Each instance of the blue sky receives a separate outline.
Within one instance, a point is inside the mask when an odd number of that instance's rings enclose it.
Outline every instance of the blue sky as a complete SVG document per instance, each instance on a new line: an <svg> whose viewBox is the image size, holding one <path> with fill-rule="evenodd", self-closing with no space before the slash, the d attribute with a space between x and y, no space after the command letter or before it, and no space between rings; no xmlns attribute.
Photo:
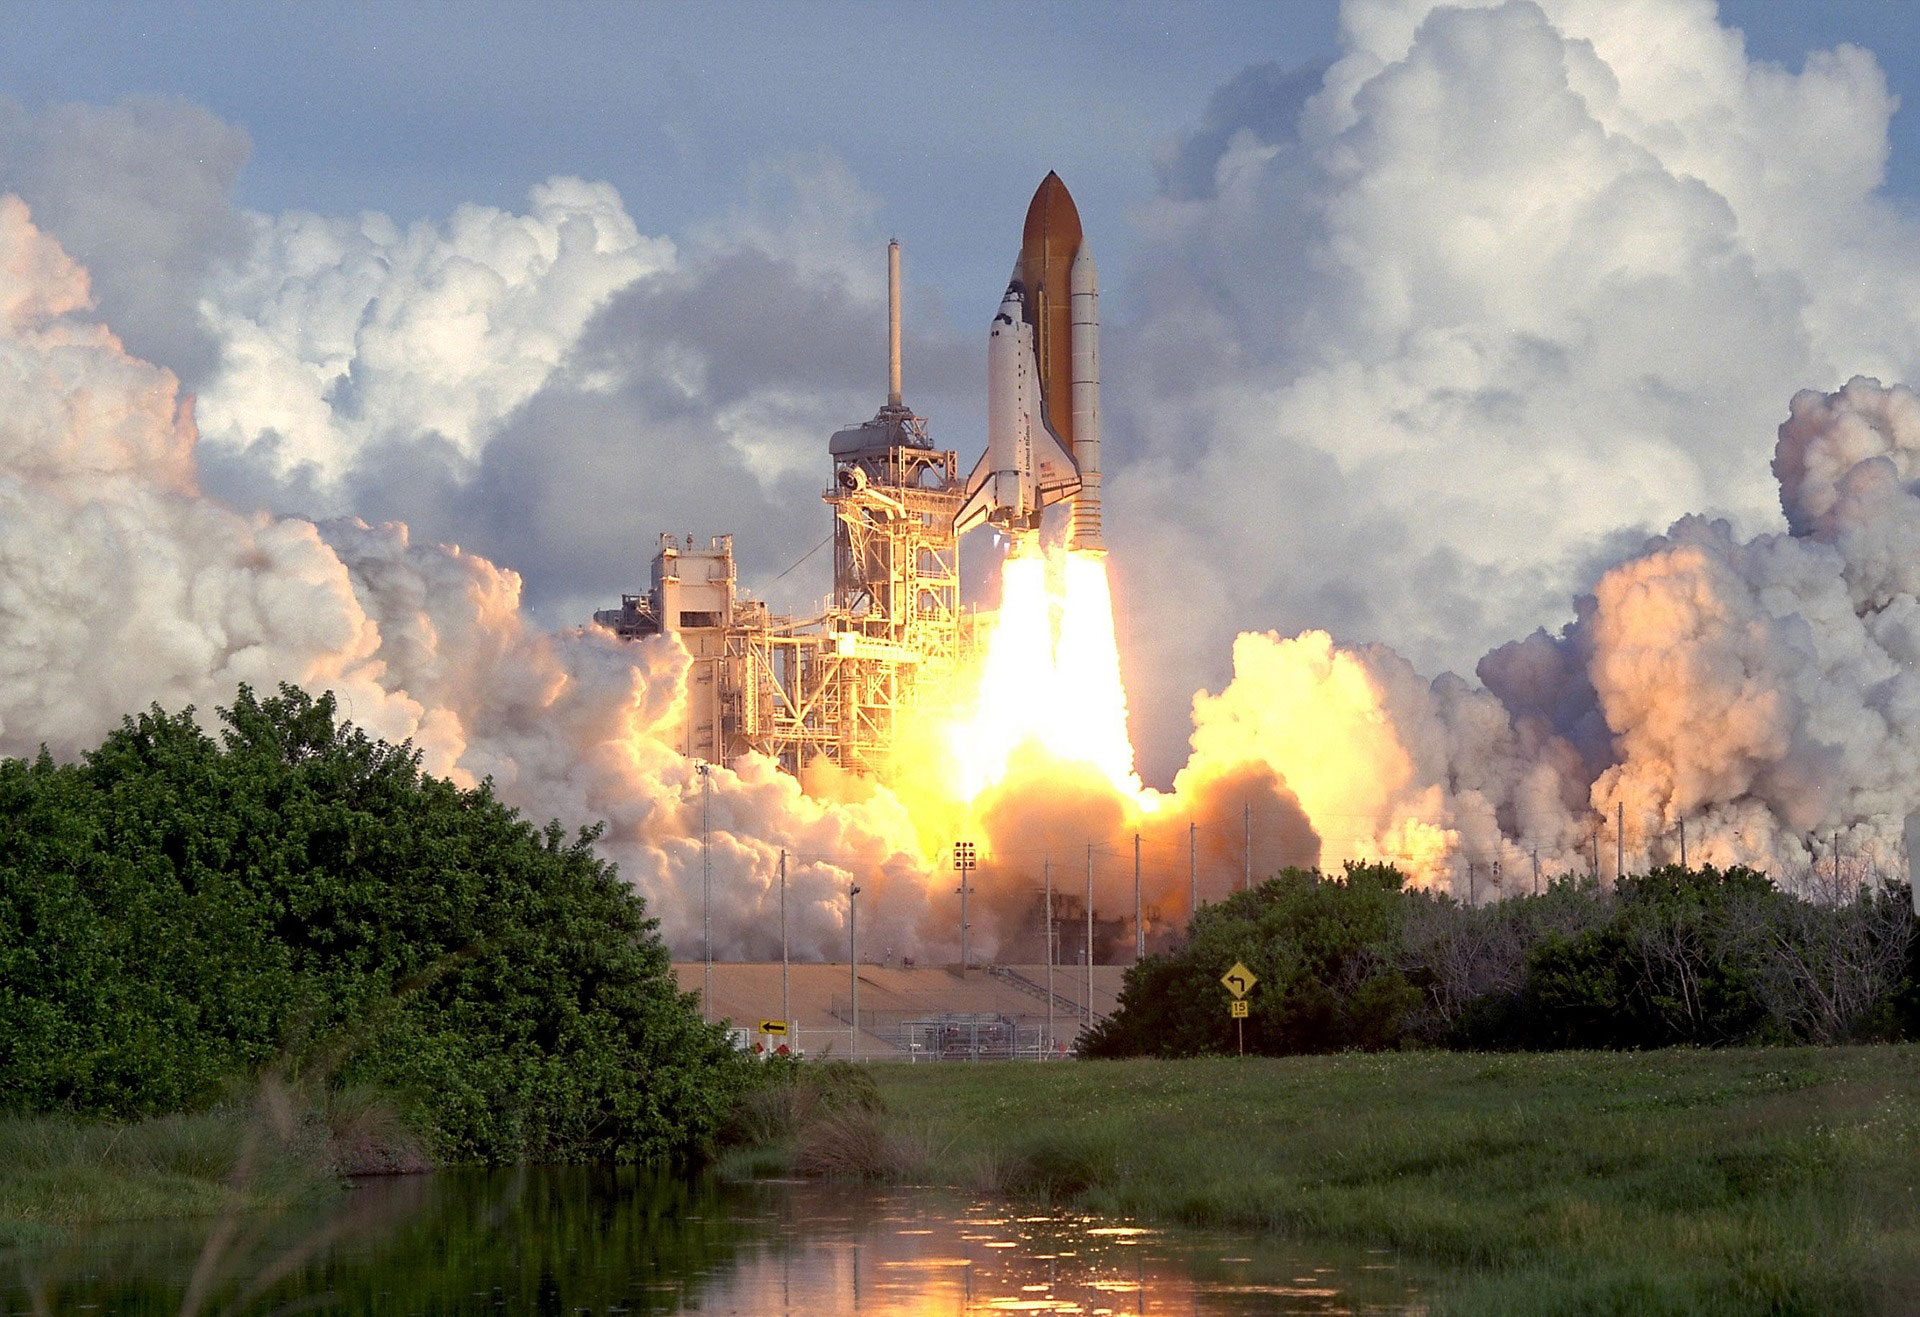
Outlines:
<svg viewBox="0 0 1920 1317"><path fill-rule="evenodd" d="M235 199L261 211L377 209L400 218L441 215L462 202L517 206L529 186L557 173L614 182L643 231L676 233L739 200L755 163L792 152L832 152L884 201L883 224L910 241L916 278L938 285L949 305L992 306L1008 261L1006 228L1042 173L1057 168L1071 185L1103 257L1124 260L1135 248L1127 216L1156 191L1155 156L1201 121L1212 93L1250 63L1273 62L1286 69L1328 62L1337 51L1337 6L1329 0L1270 0L1266 3L982 3L942 5L858 3L524 3L102 4L81 2L8 6L0 89L30 108L148 93L185 97L246 130L254 146ZM1751 55L1797 68L1806 51L1849 40L1874 50L1905 103L1920 106L1920 27L1900 0L1723 0L1721 19L1745 31ZM1920 114L1896 116L1890 193L1920 197Z"/></svg>

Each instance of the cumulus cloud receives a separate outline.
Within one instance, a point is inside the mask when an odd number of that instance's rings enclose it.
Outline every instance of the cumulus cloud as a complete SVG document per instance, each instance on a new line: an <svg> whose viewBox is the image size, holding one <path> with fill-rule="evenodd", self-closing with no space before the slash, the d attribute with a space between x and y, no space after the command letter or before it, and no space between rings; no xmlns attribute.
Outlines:
<svg viewBox="0 0 1920 1317"><path fill-rule="evenodd" d="M442 442L457 459L474 460L506 416L540 389L575 343L584 325L612 292L672 265L673 243L640 235L611 186L558 177L532 189L524 215L478 206L461 207L443 225L422 221L404 227L375 212L348 220L301 213L249 217L250 244L244 257L223 269L206 290L203 316L222 347L221 365L203 392L201 423L209 445L232 450L282 480L299 473L322 498L336 489L362 452L383 441Z"/></svg>
<svg viewBox="0 0 1920 1317"><path fill-rule="evenodd" d="M1855 877L1898 872L1904 818L1920 808L1920 451L1920 397L1858 377L1835 393L1801 392L1779 432L1774 466L1792 530L1742 538L1727 521L1688 514L1601 576L1565 628L1498 647L1479 663L1480 689L1449 673L1428 682L1385 646L1342 647L1320 631L1285 640L1270 633L1244 633L1235 644L1232 682L1195 700L1194 763L1262 762L1286 780L1327 844L1328 859L1383 857L1402 861L1421 880L1468 891L1467 865L1528 884L1536 857L1548 875L1592 868L1611 878L1618 849L1630 869L1678 861L1685 833L1690 861L1755 864L1791 880L1842 859Z"/></svg>
<svg viewBox="0 0 1920 1317"><path fill-rule="evenodd" d="M1175 152L1147 222L1159 254L1144 328L1115 338L1115 541L1145 761L1164 773L1187 726L1179 693L1237 631L1231 678L1194 704L1195 756L1266 763L1296 791L1332 857L1386 855L1465 892L1468 863L1487 875L1584 868L1619 811L1629 866L1675 859L1684 825L1694 858L1756 862L1790 875L1839 853L1888 867L1913 793L1914 551L1913 395L1860 378L1833 393L1798 392L1767 472L1762 444L1784 396L1859 372L1909 379L1920 366L1916 228L1879 195L1892 101L1871 55L1852 47L1811 54L1798 72L1753 62L1705 3L1600 4L1563 0L1457 6L1358 0L1343 9L1344 53L1304 97L1299 78L1252 72L1216 97L1207 122ZM1415 674L1458 667L1490 644L1472 682Z"/></svg>
<svg viewBox="0 0 1920 1317"><path fill-rule="evenodd" d="M208 285L202 309L222 345L221 365L201 396L202 461L210 487L234 501L306 514L405 520L421 538L458 543L517 568L531 609L554 626L579 620L642 583L657 533L743 531L737 547L748 585L770 585L824 534L825 436L870 414L884 395L884 267L876 201L831 157L773 161L754 173L745 200L675 241L643 235L610 186L557 178L533 190L524 214L467 206L442 222L398 225L385 217L250 216L251 246ZM909 399L968 415L978 383L968 349L918 318L907 338ZM828 588L819 560L779 590L801 611Z"/></svg>
<svg viewBox="0 0 1920 1317"><path fill-rule="evenodd" d="M12 195L0 200L0 387L6 394L0 429L0 570L6 584L0 590L0 735L11 753L29 752L40 743L71 754L123 712L157 698L177 706L275 677L356 688L369 704L369 724L386 730L395 726L364 669L375 643L353 602L346 575L310 526L246 516L200 497L193 459L193 421L170 373L132 357L106 328L84 317L91 300L86 273L33 224L25 204Z"/></svg>
<svg viewBox="0 0 1920 1317"><path fill-rule="evenodd" d="M1500 639L1564 617L1565 602L1619 554L1622 528L1648 533L1692 509L1726 517L1745 534L1778 524L1758 443L1793 390L1862 373L1909 379L1920 366L1920 234L1878 195L1893 101L1870 54L1850 47L1812 55L1798 73L1752 61L1706 3L1547 0L1443 8L1416 0L1358 0L1343 8L1343 51L1309 98L1277 74L1241 80L1180 150L1163 198L1148 209L1150 314L1141 333L1112 335L1113 524L1147 763L1161 775L1175 762L1194 665L1218 666L1236 630L1326 626L1345 639L1389 642L1425 671L1460 668Z"/></svg>

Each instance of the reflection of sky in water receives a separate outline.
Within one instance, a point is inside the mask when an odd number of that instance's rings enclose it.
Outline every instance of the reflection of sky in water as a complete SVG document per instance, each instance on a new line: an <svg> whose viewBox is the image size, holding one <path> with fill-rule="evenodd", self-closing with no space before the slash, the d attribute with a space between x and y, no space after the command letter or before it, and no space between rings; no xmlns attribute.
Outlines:
<svg viewBox="0 0 1920 1317"><path fill-rule="evenodd" d="M761 1205L772 1229L739 1252L729 1274L715 1275L690 1311L751 1314L985 1314L989 1313L1230 1315L1401 1312L1415 1306L1413 1286L1388 1255L1358 1251L1336 1262L1312 1261L1308 1249L1246 1234L1153 1229L1090 1216L1024 1214L993 1202L952 1197L937 1191L804 1184L776 1192L765 1186Z"/></svg>
<svg viewBox="0 0 1920 1317"><path fill-rule="evenodd" d="M1417 1307L1414 1279L1386 1254L1299 1245L1258 1234L1153 1229L1114 1219L1045 1213L937 1190L801 1182L727 1186L627 1170L554 1168L443 1174L365 1182L339 1199L270 1218L238 1218L224 1236L214 1221L149 1222L98 1228L49 1247L0 1250L0 1313L91 1309L119 1314L178 1314L195 1272L204 1272L205 1311L616 1313L721 1313L768 1317L830 1317L834 1314L1187 1314L1191 1317L1402 1312ZM207 1262L208 1239L225 1238L219 1256Z"/></svg>

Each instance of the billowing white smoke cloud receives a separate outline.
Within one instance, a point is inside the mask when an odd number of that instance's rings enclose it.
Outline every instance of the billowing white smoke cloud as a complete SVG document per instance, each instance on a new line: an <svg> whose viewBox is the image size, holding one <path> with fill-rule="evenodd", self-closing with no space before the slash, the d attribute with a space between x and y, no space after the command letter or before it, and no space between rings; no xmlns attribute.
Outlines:
<svg viewBox="0 0 1920 1317"><path fill-rule="evenodd" d="M1218 667L1238 629L1327 627L1345 639L1389 642L1423 671L1465 667L1490 644L1564 617L1565 602L1640 537L1691 510L1726 517L1745 535L1778 525L1754 441L1773 427L1779 400L1810 384L1920 377L1920 230L1879 195L1893 101L1871 54L1849 47L1811 55L1798 73L1751 61L1705 0L1527 0L1442 7L1425 0L1352 0L1342 8L1343 54L1321 78L1245 78L1221 92L1213 116L1169 165L1167 195L1150 209L1149 315L1138 334L1111 333L1112 519L1144 759L1156 777L1175 764L1195 666Z"/></svg>
<svg viewBox="0 0 1920 1317"><path fill-rule="evenodd" d="M214 265L240 258L247 249L247 225L231 204L230 191L250 149L247 134L197 106L174 100L134 96L109 106L64 103L33 113L0 98L0 189L17 193L29 204L37 225L87 268L102 316L138 358L166 365L196 389L219 358L219 344L193 311Z"/></svg>
<svg viewBox="0 0 1920 1317"><path fill-rule="evenodd" d="M1589 868L1597 827L1601 874L1614 873L1617 818L1623 818L1628 869L1678 860L1684 827L1691 861L1754 863L1791 879L1842 855L1855 875L1898 873L1903 818L1920 807L1920 396L1857 378L1835 394L1799 393L1780 431L1774 466L1791 531L1740 539L1726 521L1688 515L1602 576L1560 636L1540 632L1491 652L1479 665L1484 691L1448 675L1426 684L1402 658L1377 645L1344 651L1318 631L1285 641L1270 634L1244 634L1235 646L1235 677L1221 694L1196 701L1196 761L1265 763L1293 785L1334 859L1386 856L1465 893L1469 863L1506 891L1529 890L1535 854L1548 874Z"/></svg>
<svg viewBox="0 0 1920 1317"><path fill-rule="evenodd" d="M1556 0L1440 6L1420 0L1354 0L1343 8L1344 55L1318 79L1247 76L1221 92L1211 120L1168 162L1167 195L1150 217L1161 249L1150 327L1133 343L1116 334L1114 425L1146 456L1113 476L1114 523L1153 531L1115 544L1131 619L1137 708L1161 710L1146 757L1164 767L1189 675L1245 626L1319 627L1396 646L1338 646L1326 634L1241 636L1232 685L1196 707L1196 752L1264 761L1295 788L1333 858L1387 854L1465 889L1467 865L1528 884L1535 850L1548 871L1585 865L1598 826L1611 872L1615 806L1624 807L1628 865L1675 858L1684 820L1692 858L1751 859L1791 873L1831 849L1888 862L1901 815L1914 806L1907 458L1910 399L1857 382L1832 398L1798 397L1769 484L1754 441L1774 425L1777 402L1809 382L1920 372L1920 231L1879 195L1893 101L1870 54L1850 47L1811 55L1798 73L1753 63L1707 3ZM1580 595L1573 625L1498 648L1477 665L1486 688L1416 678L1559 616Z"/></svg>
<svg viewBox="0 0 1920 1317"><path fill-rule="evenodd" d="M383 440L444 443L460 461L472 462L508 415L535 394L561 364L589 319L615 290L671 267L675 252L669 239L641 236L611 186L558 177L532 189L525 215L476 206L461 207L443 225L421 221L402 227L380 213L347 220L303 213L248 217L254 233L246 256L222 269L205 291L202 315L222 346L222 363L201 395L200 424L208 442L245 453L281 480L300 472L321 500L339 512L340 483L362 451Z"/></svg>
<svg viewBox="0 0 1920 1317"><path fill-rule="evenodd" d="M310 525L250 518L199 498L194 468L192 420L169 373L128 356L107 329L76 317L90 300L86 274L33 225L23 202L11 195L0 200L0 391L0 615L0 738L12 753L31 752L41 741L70 754L121 713L157 699L174 706L275 677L337 685L367 704L366 725L386 733L402 723L366 673L375 642L354 606L346 574Z"/></svg>
<svg viewBox="0 0 1920 1317"><path fill-rule="evenodd" d="M471 783L491 775L503 797L538 819L607 820L606 852L642 891L682 952L699 946L702 782L668 742L682 702L685 653L664 641L628 647L599 632L552 635L529 626L521 611L518 577L457 548L413 544L404 525L249 516L201 493L197 482L194 422L171 373L131 357L107 329L87 319L88 279L12 196L0 198L0 754L31 754L43 743L65 758L93 743L125 713L152 702L212 710L245 681L270 691L279 680L338 692L344 711L373 734L417 744L429 770ZM829 956L843 944L846 883L855 872L873 894L873 935L908 948L925 913L910 825L889 797L840 806L805 799L792 780L763 764L713 775L708 798L717 953L767 955L777 944L775 877L779 849L791 852L791 921L797 953Z"/></svg>
<svg viewBox="0 0 1920 1317"><path fill-rule="evenodd" d="M1910 390L1856 378L1836 394L1800 393L1780 434L1774 465L1792 533L1738 542L1725 524L1686 517L1640 557L1607 574L1595 593L1589 672L1623 762L1602 775L1592 794L1602 808L1625 804L1628 838L1658 836L1664 851L1678 819L1699 816L1715 850L1792 870L1837 842L1843 852L1893 869L1904 815L1920 807L1920 561L1912 553L1920 544L1920 402Z"/></svg>

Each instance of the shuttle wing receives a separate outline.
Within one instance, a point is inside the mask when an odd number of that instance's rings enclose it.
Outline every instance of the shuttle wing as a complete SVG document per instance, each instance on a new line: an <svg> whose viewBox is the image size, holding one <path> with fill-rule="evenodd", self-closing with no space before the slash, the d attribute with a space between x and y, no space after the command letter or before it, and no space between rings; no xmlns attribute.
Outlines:
<svg viewBox="0 0 1920 1317"><path fill-rule="evenodd" d="M956 536L987 519L995 506L989 467L989 453L983 453L965 482L966 499L955 518L955 532Z"/></svg>

